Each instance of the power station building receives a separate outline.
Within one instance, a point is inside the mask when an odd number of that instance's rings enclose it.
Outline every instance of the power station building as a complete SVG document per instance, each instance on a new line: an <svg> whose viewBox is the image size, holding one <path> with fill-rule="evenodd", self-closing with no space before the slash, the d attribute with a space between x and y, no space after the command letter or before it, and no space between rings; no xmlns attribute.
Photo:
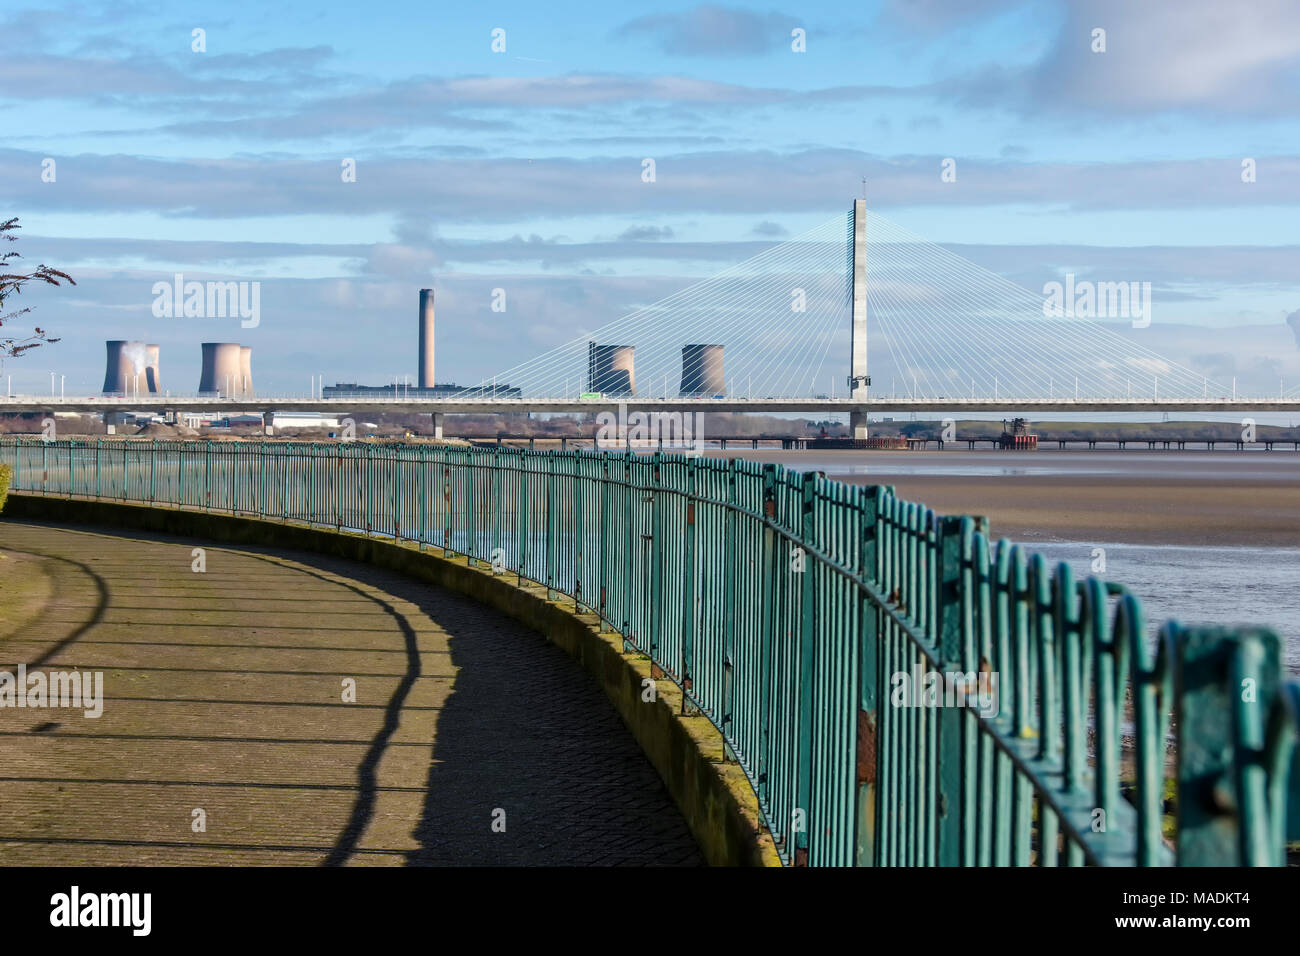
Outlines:
<svg viewBox="0 0 1300 956"><path fill-rule="evenodd" d="M419 293L418 346L418 387L423 388L435 388L435 354L434 291L430 289L421 289Z"/></svg>
<svg viewBox="0 0 1300 956"><path fill-rule="evenodd" d="M213 395L225 398L238 398L251 397L253 393L251 375L251 347L242 346L237 343L216 343L210 342L201 344L202 355L201 374L198 392L202 395Z"/></svg>
<svg viewBox="0 0 1300 956"><path fill-rule="evenodd" d="M106 343L106 369L103 392L112 395L133 395L145 393L158 393L158 346L138 341L110 340Z"/></svg>
<svg viewBox="0 0 1300 956"><path fill-rule="evenodd" d="M588 391L613 396L630 396L635 394L634 345L600 345L589 341L588 360Z"/></svg>
<svg viewBox="0 0 1300 956"><path fill-rule="evenodd" d="M435 380L435 340L434 289L419 289L419 307L417 324L418 346L418 372L416 385L397 383L391 385L371 386L354 383L341 383L321 388L321 397L328 399L391 399L395 400L416 399L467 399L518 398L522 396L521 389L504 384L467 387L451 383L437 384Z"/></svg>
<svg viewBox="0 0 1300 956"><path fill-rule="evenodd" d="M156 344L145 345L146 353L145 374L148 392L152 394L161 394L159 367L160 346Z"/></svg>
<svg viewBox="0 0 1300 956"><path fill-rule="evenodd" d="M725 394L725 380L723 368L723 346L719 344L687 344L682 347L682 367L680 395L685 396L720 396Z"/></svg>

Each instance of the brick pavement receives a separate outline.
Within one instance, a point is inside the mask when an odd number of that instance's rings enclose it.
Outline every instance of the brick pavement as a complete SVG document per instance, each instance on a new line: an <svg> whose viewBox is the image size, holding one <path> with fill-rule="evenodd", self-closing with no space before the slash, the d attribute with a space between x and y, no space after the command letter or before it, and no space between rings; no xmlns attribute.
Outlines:
<svg viewBox="0 0 1300 956"><path fill-rule="evenodd" d="M0 666L104 672L103 716L92 720L73 710L0 708L0 864L701 865L700 855L669 795L599 688L568 656L516 622L454 594L373 567L320 556L223 545L147 534L2 521L0 551L11 562L0 586L18 581L48 602L34 620L0 600ZM206 573L191 571L195 546L206 548ZM343 702L343 678L356 679L357 703ZM206 831L192 829L195 808L206 812Z"/></svg>

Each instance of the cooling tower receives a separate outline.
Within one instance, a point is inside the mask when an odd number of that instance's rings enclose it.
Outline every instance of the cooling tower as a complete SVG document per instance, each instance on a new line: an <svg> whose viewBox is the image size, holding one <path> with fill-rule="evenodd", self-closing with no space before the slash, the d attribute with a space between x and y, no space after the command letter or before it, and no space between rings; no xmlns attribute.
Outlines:
<svg viewBox="0 0 1300 956"><path fill-rule="evenodd" d="M160 347L154 343L145 346L146 355L145 368L145 377L148 392L152 394L161 394L159 371L159 361Z"/></svg>
<svg viewBox="0 0 1300 956"><path fill-rule="evenodd" d="M418 359L418 383L420 388L431 388L435 385L434 294L433 289L421 289L419 294Z"/></svg>
<svg viewBox="0 0 1300 956"><path fill-rule="evenodd" d="M111 340L106 342L107 351L106 372L103 390L105 394L135 394L147 388L145 373L147 362L147 351L144 343L137 341Z"/></svg>
<svg viewBox="0 0 1300 956"><path fill-rule="evenodd" d="M240 346L240 380L236 389L236 393L244 397L251 397L254 395L251 376L251 347L245 346Z"/></svg>
<svg viewBox="0 0 1300 956"><path fill-rule="evenodd" d="M723 346L719 344L688 344L683 346L682 357L681 395L700 395L709 396L726 394L723 367Z"/></svg>
<svg viewBox="0 0 1300 956"><path fill-rule="evenodd" d="M239 394L242 375L241 346L236 343L202 343L202 361L199 393L231 398Z"/></svg>
<svg viewBox="0 0 1300 956"><path fill-rule="evenodd" d="M634 358L634 346L620 345L598 345L594 342L589 342L588 391L612 395L635 395Z"/></svg>

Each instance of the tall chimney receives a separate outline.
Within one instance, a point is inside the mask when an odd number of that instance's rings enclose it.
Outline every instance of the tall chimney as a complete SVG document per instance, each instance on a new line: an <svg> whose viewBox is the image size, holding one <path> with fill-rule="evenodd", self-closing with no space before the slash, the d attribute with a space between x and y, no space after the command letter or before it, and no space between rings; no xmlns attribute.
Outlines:
<svg viewBox="0 0 1300 956"><path fill-rule="evenodd" d="M433 388L435 383L434 303L434 291L430 289L421 289L419 295L419 354L418 385L422 388Z"/></svg>

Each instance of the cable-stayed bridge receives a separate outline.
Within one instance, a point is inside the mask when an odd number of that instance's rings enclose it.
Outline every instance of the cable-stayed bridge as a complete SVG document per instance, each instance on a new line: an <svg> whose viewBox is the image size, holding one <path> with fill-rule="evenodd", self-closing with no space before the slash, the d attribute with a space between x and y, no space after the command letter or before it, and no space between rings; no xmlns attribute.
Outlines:
<svg viewBox="0 0 1300 956"><path fill-rule="evenodd" d="M426 411L435 413L583 412L625 407L627 411L738 412L849 414L856 437L865 437L867 412L1138 412L1300 411L1300 384L1269 395L1239 395L1235 381L1223 382L1164 357L1143 341L1151 320L1150 284L1098 282L1064 286L1057 298L1028 290L871 212L860 199L849 212L648 305L644 305L453 394L416 398L396 385L390 394L373 391L364 397L270 396L234 398L150 396L55 400L31 397L0 400L0 411L45 408L98 411L211 409L255 412L363 407L379 411Z"/></svg>

